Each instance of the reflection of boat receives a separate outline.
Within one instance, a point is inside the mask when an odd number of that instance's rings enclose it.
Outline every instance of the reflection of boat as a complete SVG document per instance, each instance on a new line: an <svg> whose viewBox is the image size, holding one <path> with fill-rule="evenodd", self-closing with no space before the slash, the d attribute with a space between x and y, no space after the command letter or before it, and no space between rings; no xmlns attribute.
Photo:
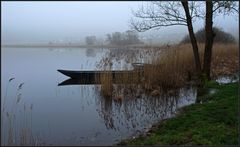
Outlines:
<svg viewBox="0 0 240 147"><path fill-rule="evenodd" d="M140 75L141 72L142 74L141 70L122 70L116 71L118 70L112 71L80 71L64 70L57 70L61 73L65 75L74 79L82 79L93 80L100 79L101 76L111 76L113 79L118 78L124 78L122 77L128 78L132 78L134 76Z"/></svg>
<svg viewBox="0 0 240 147"><path fill-rule="evenodd" d="M87 79L89 78L75 79L70 78L58 84L58 86L71 85L90 85L101 84L101 81L96 79ZM137 80L135 79L137 78L128 80L117 78L119 79L114 79L111 81L113 85L114 84L133 84L141 82L139 81L141 80Z"/></svg>
<svg viewBox="0 0 240 147"><path fill-rule="evenodd" d="M81 79L70 79L72 78L68 79L58 84L58 86L71 85L87 85L90 84L88 85L95 84L100 84L100 82L98 81L93 80Z"/></svg>

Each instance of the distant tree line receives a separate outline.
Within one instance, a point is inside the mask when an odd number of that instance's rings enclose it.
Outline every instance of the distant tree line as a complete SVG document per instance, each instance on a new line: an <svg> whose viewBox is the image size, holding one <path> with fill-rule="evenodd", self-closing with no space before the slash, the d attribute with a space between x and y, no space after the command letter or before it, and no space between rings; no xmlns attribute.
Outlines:
<svg viewBox="0 0 240 147"><path fill-rule="evenodd" d="M105 40L107 44L114 45L126 45L139 44L143 44L143 43L140 39L138 33L135 31L131 31L129 30L125 32L114 32L110 34L108 34L107 33L106 38ZM98 43L100 41L96 38L97 37L93 35L91 36L87 36L85 37L85 41L86 45L94 45Z"/></svg>
<svg viewBox="0 0 240 147"><path fill-rule="evenodd" d="M140 44L144 43L140 40L137 32L128 30L129 31L124 32L120 33L122 32L115 32L111 34L107 34L107 42L112 45L127 45L136 44Z"/></svg>
<svg viewBox="0 0 240 147"><path fill-rule="evenodd" d="M222 30L222 29L215 27L213 27L213 31L216 35L214 39L214 42L223 43L236 43L236 41L233 35ZM199 30L195 33L196 38L199 43L205 43L205 35L206 37L205 32L206 32L204 28L203 28ZM189 35L186 35L180 43L189 43L191 42L190 39Z"/></svg>
<svg viewBox="0 0 240 147"><path fill-rule="evenodd" d="M97 41L96 36L86 36L85 39L86 44L88 45L92 45L96 44Z"/></svg>

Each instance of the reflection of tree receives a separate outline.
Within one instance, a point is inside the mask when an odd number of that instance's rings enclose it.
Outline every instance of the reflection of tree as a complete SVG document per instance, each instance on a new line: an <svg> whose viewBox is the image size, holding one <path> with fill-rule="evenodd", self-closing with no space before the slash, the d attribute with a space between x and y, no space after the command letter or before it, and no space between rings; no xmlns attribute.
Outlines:
<svg viewBox="0 0 240 147"><path fill-rule="evenodd" d="M86 51L86 56L89 57L95 57L96 55L96 54L95 50L91 48L87 48Z"/></svg>
<svg viewBox="0 0 240 147"><path fill-rule="evenodd" d="M118 130L122 130L124 127L128 130L138 130L146 126L162 119L168 118L172 116L176 111L178 107L179 99L187 99L191 100L195 98L190 95L185 95L195 91L189 91L189 89L171 91L167 93L165 92L160 95L161 96L155 97L151 96L144 92L143 88L141 86L133 85L114 85L112 93L113 93L113 98L106 98L102 97L99 99L100 107L99 116L104 120L105 124L108 129ZM122 96L122 100L118 101L114 99L116 97L120 95ZM179 95L187 97L185 98L179 98ZM136 96L139 94L140 92L140 96Z"/></svg>

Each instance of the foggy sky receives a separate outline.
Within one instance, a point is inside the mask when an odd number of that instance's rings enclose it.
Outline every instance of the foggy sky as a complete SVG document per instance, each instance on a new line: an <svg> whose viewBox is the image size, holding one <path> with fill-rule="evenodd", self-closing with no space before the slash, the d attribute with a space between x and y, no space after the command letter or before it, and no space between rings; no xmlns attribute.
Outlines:
<svg viewBox="0 0 240 147"><path fill-rule="evenodd" d="M78 42L84 39L85 36L91 35L95 35L98 37L105 37L106 34L118 31L122 32L130 29L129 24L130 19L132 16L131 9L136 10L145 2L91 2L86 2L2 2L1 8L2 36L2 44L15 43L37 43L60 40L67 42L68 41ZM164 42L171 40L180 40L187 32L187 27L181 26L182 27L176 26L173 27L163 28L159 30L139 34L141 35L150 36L149 34L153 33L152 38L158 37ZM214 21L214 25L220 27L238 37L238 18L230 17L217 17ZM193 24L195 31L204 26L204 21L199 21Z"/></svg>

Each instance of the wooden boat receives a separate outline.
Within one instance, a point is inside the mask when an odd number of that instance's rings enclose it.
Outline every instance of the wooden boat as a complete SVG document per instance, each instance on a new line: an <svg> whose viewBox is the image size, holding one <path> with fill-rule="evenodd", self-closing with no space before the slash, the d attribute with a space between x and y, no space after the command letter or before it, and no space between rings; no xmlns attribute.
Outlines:
<svg viewBox="0 0 240 147"><path fill-rule="evenodd" d="M63 70L59 69L58 71L63 74L73 79L80 79L93 80L100 79L100 76L104 75L108 75L111 76L112 79L125 77L132 78L132 77L137 75L141 76L141 70L122 70L106 71L79 71L67 70Z"/></svg>

